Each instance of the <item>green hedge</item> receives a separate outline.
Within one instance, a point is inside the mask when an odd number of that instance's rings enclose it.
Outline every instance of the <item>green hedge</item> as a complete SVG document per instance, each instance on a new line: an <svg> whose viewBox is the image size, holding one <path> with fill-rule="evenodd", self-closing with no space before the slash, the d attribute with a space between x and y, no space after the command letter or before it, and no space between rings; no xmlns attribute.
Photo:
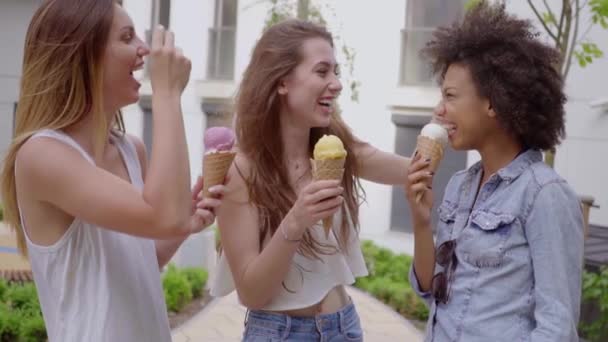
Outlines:
<svg viewBox="0 0 608 342"><path fill-rule="evenodd" d="M366 264L370 274L368 277L357 279L355 286L371 294L394 309L399 313L408 319L413 319L421 321L427 321L429 312L425 304L415 293L411 287L407 276L412 262L412 258L403 254L397 255L388 249L379 247L369 240L362 243L362 248Z"/></svg>
<svg viewBox="0 0 608 342"><path fill-rule="evenodd" d="M0 203L0 221L3 221L3 207Z"/></svg>
<svg viewBox="0 0 608 342"><path fill-rule="evenodd" d="M162 278L162 282L166 304L169 311L178 312L180 311L194 298L200 297L203 293L204 288L208 277L208 272L201 268L189 268L179 269L172 264L171 263Z"/></svg>
<svg viewBox="0 0 608 342"><path fill-rule="evenodd" d="M34 283L8 283L0 278L0 342L35 342L47 340L46 330L39 303ZM162 282L167 308L172 311L179 311L194 298L202 296L205 285L209 274L203 268L189 268L179 269L170 264L167 271L163 276Z"/></svg>
<svg viewBox="0 0 608 342"><path fill-rule="evenodd" d="M9 284L0 278L0 341L9 341L30 342L45 341L47 338L46 331L39 304L36 289L33 283L21 284Z"/></svg>
<svg viewBox="0 0 608 342"><path fill-rule="evenodd" d="M583 321L579 324L579 328L585 338L589 341L606 341L608 338L608 267L603 267L597 272L585 272L583 276L583 288L582 295L583 307L593 307L595 314L592 320L587 322Z"/></svg>

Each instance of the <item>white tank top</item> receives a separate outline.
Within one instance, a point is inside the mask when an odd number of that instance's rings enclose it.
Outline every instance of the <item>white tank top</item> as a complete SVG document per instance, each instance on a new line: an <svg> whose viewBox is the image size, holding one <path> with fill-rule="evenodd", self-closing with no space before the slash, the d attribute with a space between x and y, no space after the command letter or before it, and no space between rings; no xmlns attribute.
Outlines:
<svg viewBox="0 0 608 342"><path fill-rule="evenodd" d="M50 246L41 246L32 242L26 234L29 257L48 336L50 342L145 341L171 341L170 331L161 282L154 241L149 239L136 237L102 228L75 218L66 232L56 243ZM141 191L143 184L138 156L134 146L127 137L113 138L127 167L131 183ZM94 160L70 137L58 131L44 130L37 133L31 138L48 137L58 140L76 149L85 159L94 164ZM26 223L21 217L25 228Z"/></svg>
<svg viewBox="0 0 608 342"><path fill-rule="evenodd" d="M308 258L298 253L294 255L290 269L285 277L280 292L262 309L269 311L282 311L298 309L309 307L318 303L324 298L331 289L338 285L349 285L354 283L356 277L362 277L368 275L368 273L362 253L358 235L354 227L348 210L344 210L346 214L351 231L347 247L348 253L342 251L329 255L321 255L320 260ZM219 259L215 272L212 272L210 293L214 296L224 296L235 290L234 281L224 254ZM339 213L334 220L332 231L327 239L321 222L317 223L311 230L312 234L319 242L333 246L339 250L334 231L338 232L342 217Z"/></svg>

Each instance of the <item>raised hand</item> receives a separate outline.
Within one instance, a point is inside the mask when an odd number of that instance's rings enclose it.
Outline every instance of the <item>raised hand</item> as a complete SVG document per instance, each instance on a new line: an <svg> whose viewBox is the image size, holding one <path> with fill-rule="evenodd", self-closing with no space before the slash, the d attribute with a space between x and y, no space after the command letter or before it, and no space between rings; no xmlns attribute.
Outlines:
<svg viewBox="0 0 608 342"><path fill-rule="evenodd" d="M209 192L214 196L202 198L200 194L203 188L204 181L203 177L199 176L195 185L192 191L192 215L189 224L190 225L189 229L191 233L196 233L201 231L210 226L215 220L215 211L221 204L221 200L225 191L225 185L217 185L209 189Z"/></svg>
<svg viewBox="0 0 608 342"><path fill-rule="evenodd" d="M153 91L167 92L181 95L189 80L191 68L191 63L189 59L184 56L182 50L174 46L174 33L166 30L161 26L154 29L152 37L150 59L150 78Z"/></svg>

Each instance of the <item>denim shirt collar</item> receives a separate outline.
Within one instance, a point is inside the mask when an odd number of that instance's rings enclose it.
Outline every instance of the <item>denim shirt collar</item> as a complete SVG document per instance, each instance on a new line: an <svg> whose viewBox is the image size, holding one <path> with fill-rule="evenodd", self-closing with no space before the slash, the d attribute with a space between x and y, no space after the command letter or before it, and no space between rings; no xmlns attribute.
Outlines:
<svg viewBox="0 0 608 342"><path fill-rule="evenodd" d="M538 150L529 149L519 154L513 161L512 161L507 165L499 170L498 169L497 176L501 179L507 181L511 181L515 179L521 175L523 171L531 165L537 162L542 161L542 153ZM469 176L473 176L477 174L481 171L482 166L481 161L479 161L469 168L467 172Z"/></svg>

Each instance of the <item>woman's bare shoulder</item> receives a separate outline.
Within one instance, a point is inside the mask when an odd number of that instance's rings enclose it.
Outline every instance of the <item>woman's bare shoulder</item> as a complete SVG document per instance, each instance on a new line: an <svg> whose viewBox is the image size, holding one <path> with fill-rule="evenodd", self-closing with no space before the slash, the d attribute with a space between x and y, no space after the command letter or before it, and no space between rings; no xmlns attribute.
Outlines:
<svg viewBox="0 0 608 342"><path fill-rule="evenodd" d="M241 151L237 150L237 153L231 166L228 172L226 187L226 199L231 199L238 202L247 203L249 199L248 190L248 185L251 174L251 166L252 164L249 158Z"/></svg>

